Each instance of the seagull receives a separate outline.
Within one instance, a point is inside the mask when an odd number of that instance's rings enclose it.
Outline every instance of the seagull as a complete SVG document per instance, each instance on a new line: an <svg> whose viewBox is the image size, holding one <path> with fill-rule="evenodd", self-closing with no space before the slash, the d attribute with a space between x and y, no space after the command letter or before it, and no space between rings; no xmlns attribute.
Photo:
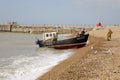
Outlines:
<svg viewBox="0 0 120 80"><path fill-rule="evenodd" d="M94 53L96 54L98 52L97 49Z"/></svg>
<svg viewBox="0 0 120 80"><path fill-rule="evenodd" d="M110 49L112 48L109 48L106 53L108 53L113 54L112 50Z"/></svg>
<svg viewBox="0 0 120 80"><path fill-rule="evenodd" d="M91 50L95 49L93 48L95 47L91 46Z"/></svg>

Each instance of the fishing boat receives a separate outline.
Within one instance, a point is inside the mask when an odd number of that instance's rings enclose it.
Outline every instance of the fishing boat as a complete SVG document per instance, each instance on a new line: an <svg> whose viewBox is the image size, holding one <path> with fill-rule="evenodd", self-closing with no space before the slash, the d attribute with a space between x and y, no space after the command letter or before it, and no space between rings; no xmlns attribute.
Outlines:
<svg viewBox="0 0 120 80"><path fill-rule="evenodd" d="M58 40L58 34L55 32L52 32L48 33L44 33L43 38L43 40L41 40L37 39L36 44L40 46L38 47L45 47L59 49L66 49L75 48L79 48L85 46L88 40L89 34L80 34L75 37L70 38L62 40Z"/></svg>

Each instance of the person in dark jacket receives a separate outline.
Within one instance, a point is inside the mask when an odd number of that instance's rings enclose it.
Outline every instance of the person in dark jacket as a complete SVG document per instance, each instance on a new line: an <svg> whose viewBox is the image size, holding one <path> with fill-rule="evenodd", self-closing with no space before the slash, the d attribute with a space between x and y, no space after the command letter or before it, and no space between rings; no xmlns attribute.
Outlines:
<svg viewBox="0 0 120 80"><path fill-rule="evenodd" d="M81 32L80 34L84 35L85 33L85 27Z"/></svg>

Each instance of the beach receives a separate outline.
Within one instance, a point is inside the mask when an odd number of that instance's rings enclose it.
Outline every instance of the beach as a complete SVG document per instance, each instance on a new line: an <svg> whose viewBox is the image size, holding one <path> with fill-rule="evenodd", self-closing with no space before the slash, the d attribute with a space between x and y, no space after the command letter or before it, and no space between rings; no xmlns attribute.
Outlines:
<svg viewBox="0 0 120 80"><path fill-rule="evenodd" d="M84 47L77 49L75 53L71 56L65 60L61 62L56 66L54 67L48 72L36 79L39 80L119 80L120 78L120 45L120 27L104 27L97 29L93 29L92 31L88 32L90 35L89 39L89 43ZM111 41L107 41L106 38L106 34L107 36L108 29L111 29L113 32Z"/></svg>

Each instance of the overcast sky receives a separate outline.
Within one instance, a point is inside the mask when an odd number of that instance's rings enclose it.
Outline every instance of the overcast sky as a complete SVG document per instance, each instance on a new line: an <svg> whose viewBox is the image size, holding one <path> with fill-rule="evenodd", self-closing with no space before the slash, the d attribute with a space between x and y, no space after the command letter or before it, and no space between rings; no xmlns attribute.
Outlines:
<svg viewBox="0 0 120 80"><path fill-rule="evenodd" d="M14 21L18 23L19 24L58 24L62 25L66 24L73 25L94 25L99 22L100 22L103 24L107 24L112 25L110 24L116 25L120 25L120 0L0 0L0 23L6 23L10 21Z"/></svg>

